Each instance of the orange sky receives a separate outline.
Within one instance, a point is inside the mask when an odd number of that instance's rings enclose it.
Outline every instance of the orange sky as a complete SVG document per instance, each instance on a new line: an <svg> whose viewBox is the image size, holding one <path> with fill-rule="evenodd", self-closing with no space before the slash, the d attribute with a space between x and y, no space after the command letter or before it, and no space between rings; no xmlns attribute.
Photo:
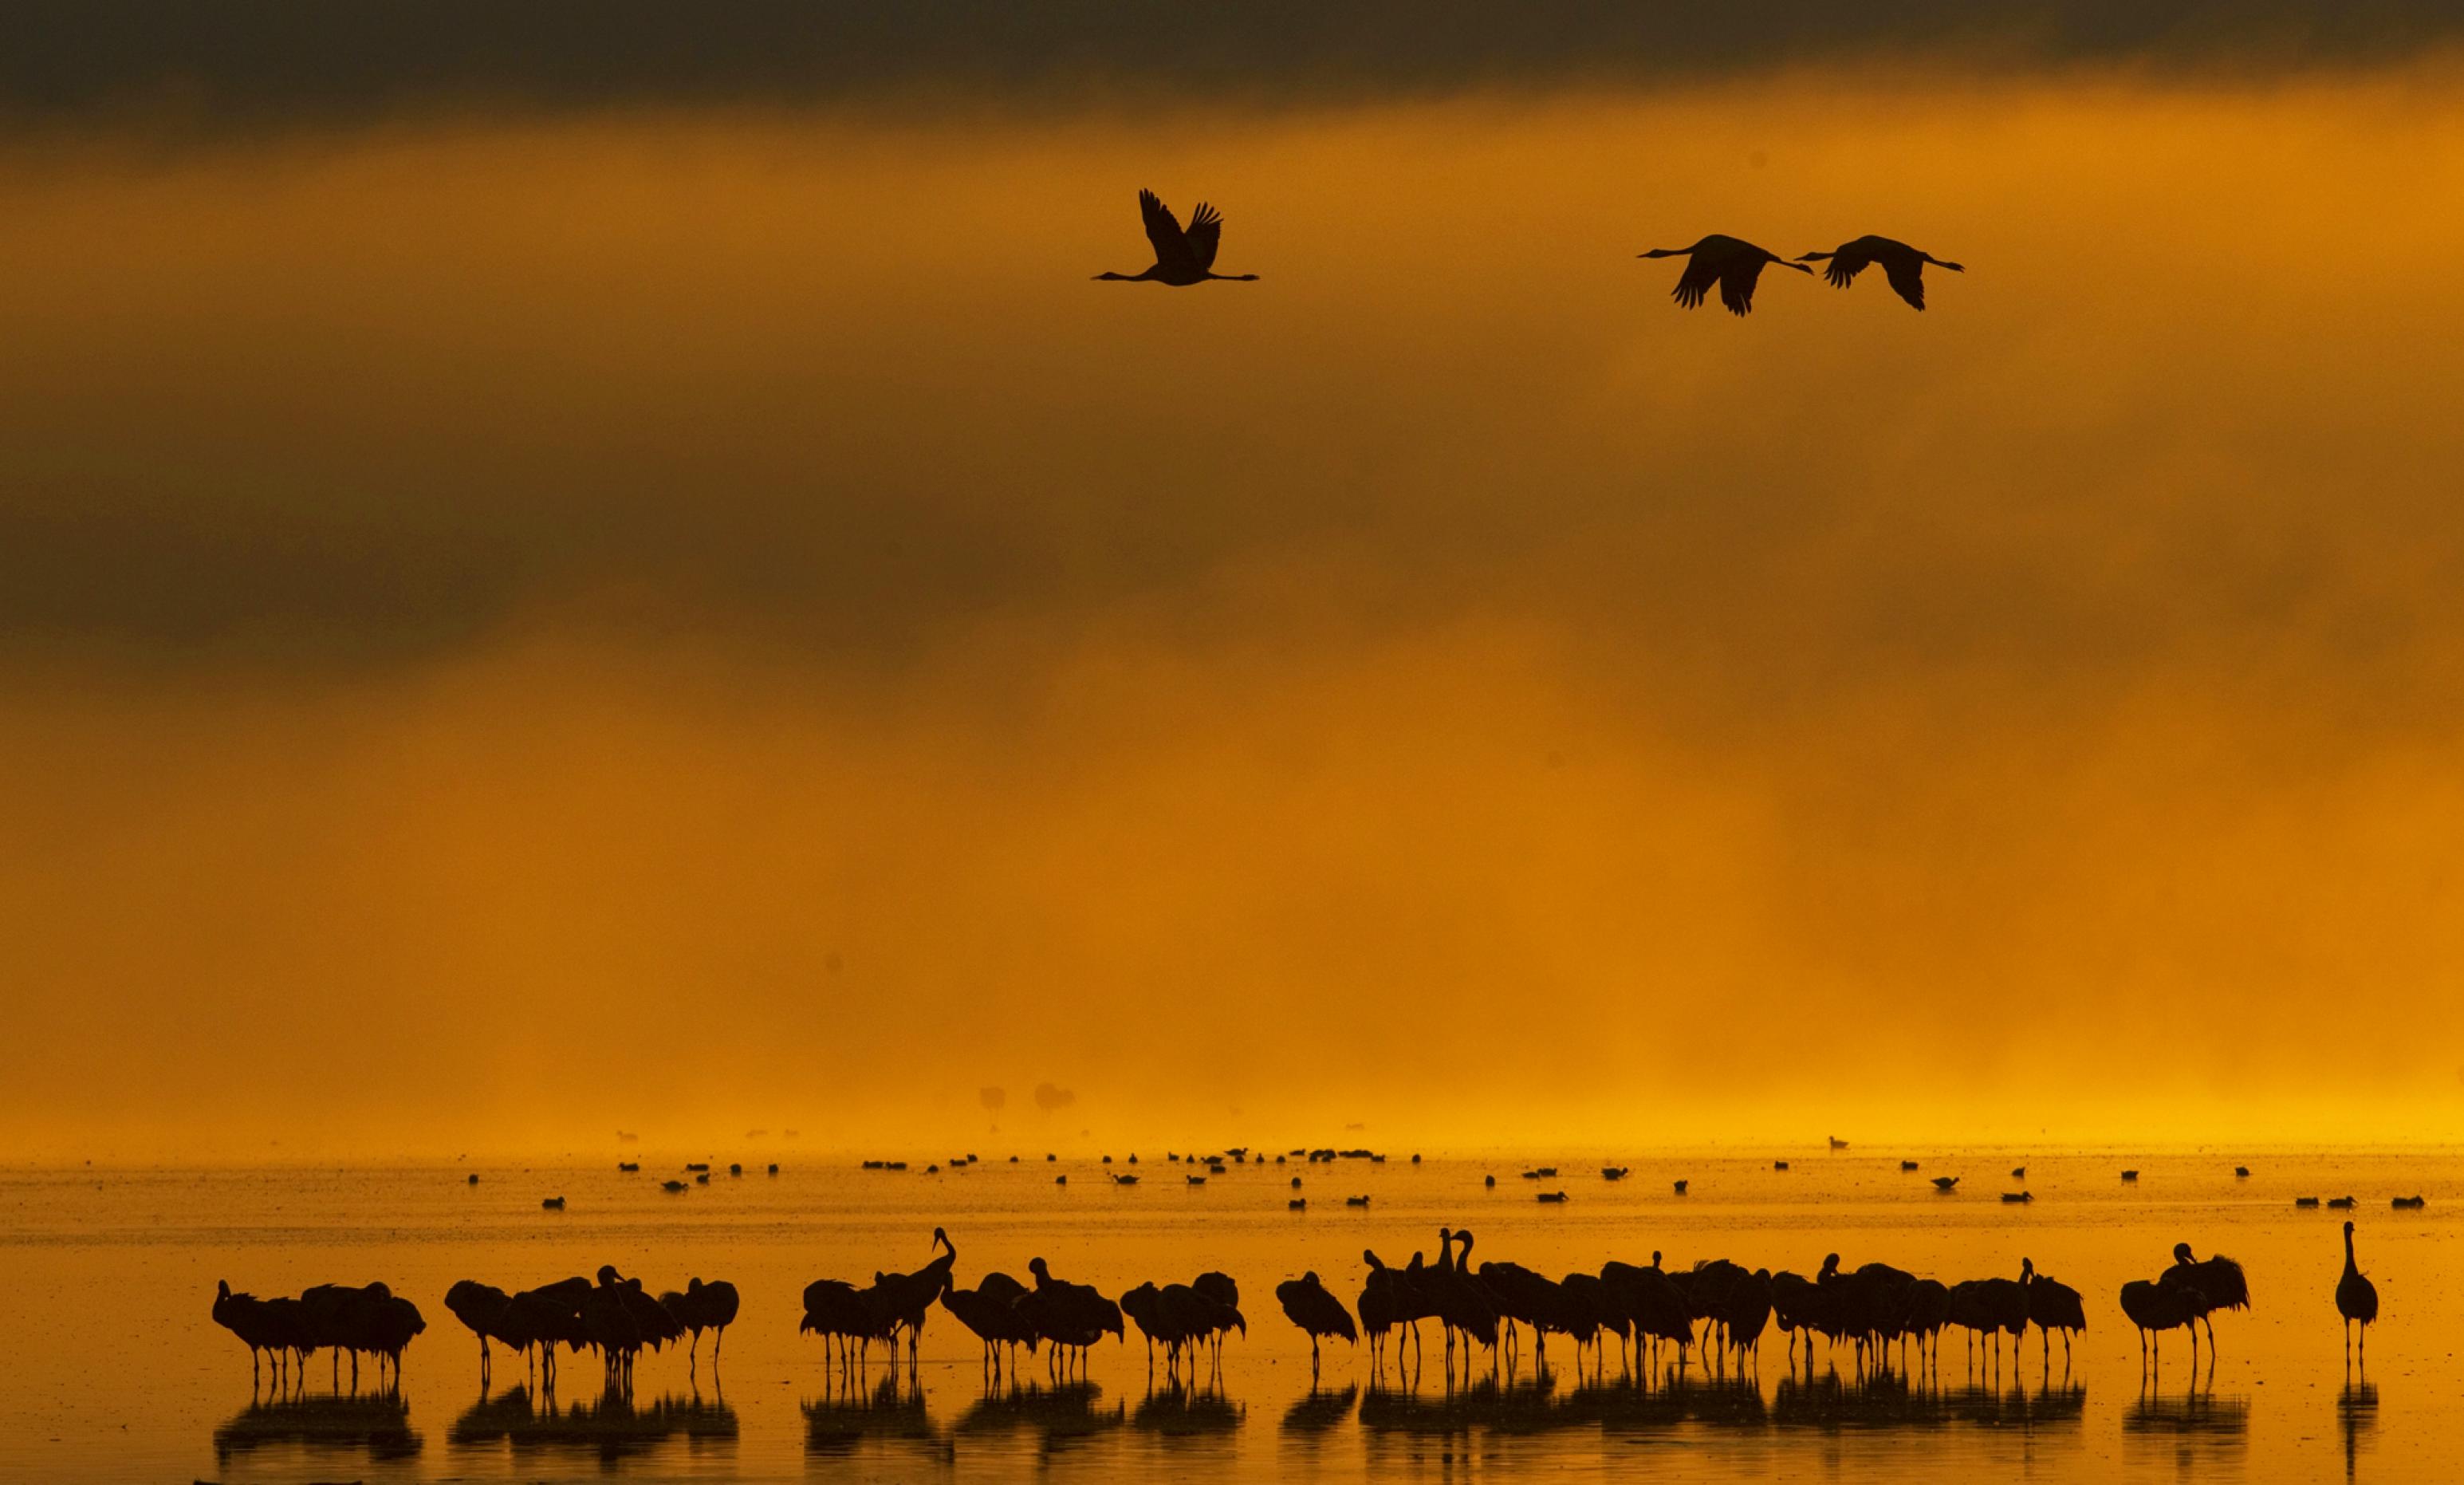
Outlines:
<svg viewBox="0 0 2464 1485"><path fill-rule="evenodd" d="M1007 1127L1032 1142L1324 1141L1352 1119L1399 1145L1875 1134L2444 1139L2464 1103L2456 992L2464 517L2455 507L2464 119L2448 68L2255 83L1791 75L1658 91L1192 113L1147 131L1110 114L956 122L745 110L410 120L157 151L57 138L0 150L0 940L8 942L0 1141L34 1153L494 1149L786 1127L845 1144L983 1132L980 1086L1008 1087ZM1795 253L1880 230L1969 263L1915 316L1884 292L1769 274L1750 321L1672 308L1673 266L1632 257L1718 230ZM1184 292L1086 281L1143 265L1133 191L1225 211L1222 268L1264 279ZM1026 1096L1048 1079L1078 1100L1045 1115Z"/></svg>

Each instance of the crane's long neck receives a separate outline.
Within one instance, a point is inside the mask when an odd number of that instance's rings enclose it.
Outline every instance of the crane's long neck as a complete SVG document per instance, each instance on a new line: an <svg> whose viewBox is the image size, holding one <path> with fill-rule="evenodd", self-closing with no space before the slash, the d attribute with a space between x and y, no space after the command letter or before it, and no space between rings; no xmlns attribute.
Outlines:
<svg viewBox="0 0 2464 1485"><path fill-rule="evenodd" d="M2349 1229L2344 1232L2345 1261L2345 1274L2349 1275L2357 1272L2353 1232Z"/></svg>
<svg viewBox="0 0 2464 1485"><path fill-rule="evenodd" d="M1473 1234L1467 1230L1457 1234L1463 1250L1458 1263L1461 1271L1466 1274L1472 1273L1470 1259L1473 1243Z"/></svg>
<svg viewBox="0 0 2464 1485"><path fill-rule="evenodd" d="M1126 275L1113 272L1106 272L1093 277L1095 281L1144 281L1155 277L1160 265L1155 265L1135 275Z"/></svg>

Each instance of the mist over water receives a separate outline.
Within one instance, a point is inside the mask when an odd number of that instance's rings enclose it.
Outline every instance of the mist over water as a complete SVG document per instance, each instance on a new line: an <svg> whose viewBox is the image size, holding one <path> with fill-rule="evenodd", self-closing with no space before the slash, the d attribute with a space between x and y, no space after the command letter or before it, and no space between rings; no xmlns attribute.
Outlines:
<svg viewBox="0 0 2464 1485"><path fill-rule="evenodd" d="M2452 212L2464 131L2442 63L2226 81L2020 71L1983 80L1832 70L1204 113L1158 136L1100 106L1016 121L736 109L423 113L131 156L124 125L0 150L11 254L0 418L16 475L0 493L0 907L12 984L0 1128L58 1159L580 1149L620 1127L703 1138L788 1123L840 1142L980 1132L979 1087L1073 1089L1070 1116L1009 1125L1040 1140L1277 1119L1295 1130L1363 1120L1431 1142L1801 1136L1825 1125L2013 1138L2413 1139L2457 1113L2455 677L2453 362ZM1918 316L1883 292L1776 276L1749 321L1671 309L1669 269L1632 254L1726 225L1796 252L1884 228L1969 263ZM1086 280L1136 255L1136 188L1225 211L1225 261L1265 278L1183 292ZM1817 1039L1842 1075L1800 1075Z"/></svg>

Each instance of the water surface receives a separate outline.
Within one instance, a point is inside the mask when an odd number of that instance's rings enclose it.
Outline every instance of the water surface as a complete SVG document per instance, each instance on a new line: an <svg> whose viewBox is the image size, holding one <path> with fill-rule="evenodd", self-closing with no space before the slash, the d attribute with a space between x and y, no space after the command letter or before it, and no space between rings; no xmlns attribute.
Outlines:
<svg viewBox="0 0 2464 1485"><path fill-rule="evenodd" d="M1115 1187L1095 1161L990 1152L967 1168L861 1171L852 1161L743 1159L749 1173L668 1196L655 1184L702 1152L644 1155L638 1175L597 1161L472 1167L77 1170L19 1168L0 1177L0 1241L14 1277L11 1385L0 1403L0 1477L15 1479L1018 1478L1434 1478L1530 1472L1587 1478L1646 1467L1670 1478L2223 1478L2427 1477L2452 1458L2458 1384L2453 1209L2464 1161L2448 1153L1793 1150L1753 1156L1603 1153L1232 1167L1197 1187L1158 1150L1142 1152L1140 1186ZM1879 1258L1948 1279L2016 1273L2023 1256L2087 1294L2090 1326L2068 1362L2031 1336L2018 1362L1970 1367L1954 1332L1934 1376L1859 1379L1846 1351L1791 1360L1777 1331L1745 1371L1576 1376L1560 1342L1551 1368L1449 1389L1434 1343L1415 1385L1337 1344L1312 1388L1307 1341L1280 1317L1272 1286L1311 1268L1347 1298L1357 1294L1365 1247L1397 1263L1434 1250L1441 1224L1471 1227L1481 1258L1511 1259L1553 1274L1661 1251L1672 1267L1713 1256L1812 1274L1833 1250L1850 1266ZM1112 1292L1221 1267L1240 1279L1250 1333L1228 1345L1221 1377L1174 1385L1133 1341L1095 1351L1083 1383L1054 1384L1037 1360L1016 1385L987 1385L973 1337L936 1310L913 1381L881 1367L842 1380L795 1328L805 1281L920 1266L936 1224L957 1241L960 1283L1045 1255L1056 1273ZM502 1358L483 1391L475 1344L441 1302L456 1277L529 1286L605 1262L667 1289L694 1274L737 1281L745 1301L721 1363L646 1354L629 1396L604 1396L589 1360L569 1357L553 1398ZM298 1389L252 1385L247 1352L208 1316L216 1279L265 1296L328 1280L385 1280L428 1315L396 1394L315 1363ZM2124 1278L2157 1273L2176 1240L2241 1259L2255 1306L2218 1320L2219 1354L2194 1371L2177 1336L2151 1380L2111 1296ZM2340 1212L2295 1209L2296 1195L2358 1196L2363 1257L2386 1302L2365 1375L2346 1372L2331 1295L2341 1265ZM1520 1170L1545 1160L1571 1200L1542 1207ZM1998 1201L2021 1163L2033 1204ZM2419 1190L2427 1210L2392 1212L2388 1197ZM1961 1174L1959 1193L1937 1196L1931 1175ZM1612 1158L1634 1174L1613 1185L1597 1173ZM1294 1174L1312 1206L1287 1209Z"/></svg>

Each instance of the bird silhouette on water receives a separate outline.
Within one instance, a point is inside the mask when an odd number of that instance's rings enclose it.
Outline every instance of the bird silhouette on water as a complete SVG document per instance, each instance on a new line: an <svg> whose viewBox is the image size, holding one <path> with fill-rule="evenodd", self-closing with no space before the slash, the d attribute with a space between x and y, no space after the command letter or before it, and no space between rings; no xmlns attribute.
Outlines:
<svg viewBox="0 0 2464 1485"><path fill-rule="evenodd" d="M2378 1317L2379 1299L2375 1285L2358 1269L2354 1248L2355 1224L2348 1220L2343 1225L2345 1255L2344 1266L2335 1292L2336 1304L2344 1323L2348 1356L2353 1350L2353 1333L2357 1322L2360 1328L2362 1352L2365 1353L2367 1328Z"/></svg>
<svg viewBox="0 0 2464 1485"><path fill-rule="evenodd" d="M2218 1254L2204 1260L2195 1260L2189 1243L2177 1243L2173 1250L2174 1265L2159 1277L2160 1285L2186 1289L2195 1295L2193 1317L2205 1323L2211 1349L2214 1343L2211 1312L2217 1309L2248 1309L2251 1299L2243 1268L2233 1259Z"/></svg>
<svg viewBox="0 0 2464 1485"><path fill-rule="evenodd" d="M1964 274L1964 265L1939 258L1895 239L1870 234L1851 240L1829 252L1811 252L1800 255L1799 262L1825 261L1824 277L1835 287L1846 289L1866 267L1879 263L1893 290L1918 312L1925 308L1922 271L1926 264Z"/></svg>
<svg viewBox="0 0 2464 1485"><path fill-rule="evenodd" d="M2064 1334L2066 1366L2071 1357L2072 1335L2087 1328L2082 1299L2078 1290L2035 1271L2031 1259L2023 1257L2021 1281L2028 1299L2028 1319L2038 1327L2045 1351L2045 1361L2049 1367L2051 1334L2057 1329Z"/></svg>
<svg viewBox="0 0 2464 1485"><path fill-rule="evenodd" d="M1355 1344L1359 1337L1353 1318L1339 1298L1325 1288L1317 1274L1311 1270L1299 1278L1277 1285L1275 1295L1287 1318L1310 1337L1313 1384L1319 1374L1321 1363L1320 1343L1326 1338L1338 1336Z"/></svg>
<svg viewBox="0 0 2464 1485"><path fill-rule="evenodd" d="M735 1320L739 1309L739 1294L732 1283L722 1280L705 1283L700 1277L692 1277L685 1292L662 1292L657 1300L690 1333L689 1367L697 1367L697 1339L706 1328L714 1332L714 1365L718 1363L725 1328Z"/></svg>
<svg viewBox="0 0 2464 1485"><path fill-rule="evenodd" d="M1739 317L1749 313L1758 277L1766 266L1774 264L1812 276L1814 270L1738 238L1716 233L1705 236L1688 248L1652 249L1637 255L1641 258L1686 257L1690 260L1671 295L1678 304L1688 310L1700 306L1716 284L1724 306Z"/></svg>
<svg viewBox="0 0 2464 1485"><path fill-rule="evenodd" d="M1149 281L1185 287L1210 280L1256 281L1256 274L1225 275L1212 272L1220 245L1222 218L1208 203L1200 202L1185 231L1172 212L1151 190L1140 189L1139 200L1144 228L1155 255L1155 263L1137 274L1108 272L1094 276L1096 281Z"/></svg>
<svg viewBox="0 0 2464 1485"><path fill-rule="evenodd" d="M2189 1285L2133 1280L2123 1285L2119 1297L2120 1306L2138 1330L2143 1349L2143 1367L2153 1355L2161 1361L2161 1353L2150 1341L2160 1343L2162 1332L2182 1327L2190 1335L2194 1368L2197 1355L2197 1319L2206 1303L2205 1297Z"/></svg>

